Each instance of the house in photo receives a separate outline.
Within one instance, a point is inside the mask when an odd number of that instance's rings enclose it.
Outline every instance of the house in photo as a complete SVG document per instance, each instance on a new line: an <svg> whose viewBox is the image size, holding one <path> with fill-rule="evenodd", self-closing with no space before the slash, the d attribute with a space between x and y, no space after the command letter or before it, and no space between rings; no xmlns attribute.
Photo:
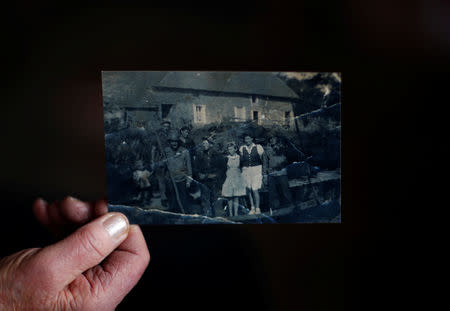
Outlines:
<svg viewBox="0 0 450 311"><path fill-rule="evenodd" d="M175 122L180 119L184 124L189 123L194 127L200 127L208 124L226 121L243 122L252 121L259 125L268 126L276 124L294 127L294 120L293 105L299 101L298 95L291 89L274 73L263 72L168 72L161 81L152 87L152 92L163 97L179 97L172 102L161 104L161 118L166 118Z"/></svg>
<svg viewBox="0 0 450 311"><path fill-rule="evenodd" d="M218 123L226 121L239 122L245 122L252 121L259 125L268 126L276 124L286 126L292 129L294 125L294 105L300 102L298 95L278 77L276 73L268 72L199 72L176 71L172 72L148 72L144 73L124 72L104 73L105 84L104 89L105 102L119 106L123 112L125 123L134 126L141 126L145 124L156 124L162 120L170 120L174 126L190 125L194 127L200 127L213 123Z"/></svg>

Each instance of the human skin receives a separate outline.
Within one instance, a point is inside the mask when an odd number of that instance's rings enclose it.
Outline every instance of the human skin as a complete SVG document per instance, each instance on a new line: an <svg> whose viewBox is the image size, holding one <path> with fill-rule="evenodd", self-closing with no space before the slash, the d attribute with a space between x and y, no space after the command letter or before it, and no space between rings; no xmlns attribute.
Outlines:
<svg viewBox="0 0 450 311"><path fill-rule="evenodd" d="M249 136L245 136L244 139L245 144L248 146L250 146L253 142L253 138Z"/></svg>
<svg viewBox="0 0 450 311"><path fill-rule="evenodd" d="M232 156L234 156L236 153L236 148L233 146L229 146L228 149L229 154Z"/></svg>
<svg viewBox="0 0 450 311"><path fill-rule="evenodd" d="M208 140L203 140L202 143L202 145L205 151L209 149L210 145Z"/></svg>
<svg viewBox="0 0 450 311"><path fill-rule="evenodd" d="M179 146L179 145L178 141L170 141L170 144L173 150L176 150Z"/></svg>
<svg viewBox="0 0 450 311"><path fill-rule="evenodd" d="M84 202L68 197L62 201L48 204L42 199L35 200L33 210L37 220L55 234L63 238L55 244L42 248L30 248L11 255L0 260L0 310L93 310L100 311L114 310L124 297L136 284L144 272L150 260L150 255L145 240L139 227L135 225L130 225L124 215L119 213L107 213L106 201L91 203Z"/></svg>
<svg viewBox="0 0 450 311"><path fill-rule="evenodd" d="M181 131L180 130L182 137L187 138L188 138L189 132L190 131L186 129Z"/></svg>

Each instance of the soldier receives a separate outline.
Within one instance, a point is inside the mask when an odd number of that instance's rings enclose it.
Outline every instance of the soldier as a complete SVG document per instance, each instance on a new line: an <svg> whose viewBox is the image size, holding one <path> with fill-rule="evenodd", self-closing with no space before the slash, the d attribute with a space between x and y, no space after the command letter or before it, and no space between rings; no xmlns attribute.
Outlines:
<svg viewBox="0 0 450 311"><path fill-rule="evenodd" d="M158 133L157 133L162 144L164 148L168 146L168 137L171 132L172 132L171 123L170 121L166 120L165 120L161 122L161 127L158 131Z"/></svg>
<svg viewBox="0 0 450 311"><path fill-rule="evenodd" d="M191 162L188 150L181 146L178 134L177 132L171 132L168 136L168 140L169 146L164 149L166 159L165 161L167 165L168 175L166 180L171 194L169 197L169 202L170 210L183 212L188 214L192 212L189 204L187 204L188 200L188 193L187 188L189 187L192 180L192 171Z"/></svg>
<svg viewBox="0 0 450 311"><path fill-rule="evenodd" d="M220 182L218 179L222 176L221 172L222 166L219 162L219 157L215 151L211 147L211 143L207 137L202 137L202 147L195 153L194 158L195 177L199 183L201 191L201 203L204 215L208 215L215 217L214 203L216 200Z"/></svg>
<svg viewBox="0 0 450 311"><path fill-rule="evenodd" d="M183 126L180 130L180 140L181 146L182 146L189 150L189 152L192 152L195 146L195 144L191 137L190 136L190 128L187 126Z"/></svg>
<svg viewBox="0 0 450 311"><path fill-rule="evenodd" d="M164 161L163 152L164 148L168 147L168 136L171 129L171 122L166 120L161 122L161 128L157 132L159 143L157 141L153 143L151 151L151 156L152 168L156 177L160 194L161 204L163 206L167 206L168 202L166 193L165 170L165 166ZM160 150L161 147L163 150Z"/></svg>
<svg viewBox="0 0 450 311"><path fill-rule="evenodd" d="M266 149L268 173L269 206L271 209L275 209L279 208L282 195L292 208L294 205L294 201L289 188L287 172L287 167L288 163L287 158L287 148L279 140L277 136L272 136L269 140L269 144Z"/></svg>

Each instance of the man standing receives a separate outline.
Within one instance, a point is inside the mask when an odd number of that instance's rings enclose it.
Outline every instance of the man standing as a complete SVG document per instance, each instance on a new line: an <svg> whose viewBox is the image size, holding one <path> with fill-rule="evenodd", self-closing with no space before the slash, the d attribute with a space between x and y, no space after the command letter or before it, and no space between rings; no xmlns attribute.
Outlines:
<svg viewBox="0 0 450 311"><path fill-rule="evenodd" d="M190 153L192 153L194 148L195 148L195 144L191 137L190 136L190 128L187 126L183 126L180 130L180 140L181 146L189 150Z"/></svg>
<svg viewBox="0 0 450 311"><path fill-rule="evenodd" d="M291 207L295 205L289 188L287 172L287 167L288 163L287 158L287 152L286 148L279 140L277 136L272 136L269 141L269 144L266 149L268 173L269 207L272 209L278 209L280 205L281 194Z"/></svg>
<svg viewBox="0 0 450 311"><path fill-rule="evenodd" d="M259 190L262 186L263 173L266 174L265 169L266 168L264 150L262 146L253 142L253 136L246 134L244 137L244 145L240 147L239 152L240 152L242 169L242 175L246 183L251 209L250 214L261 214L260 205L260 197Z"/></svg>
<svg viewBox="0 0 450 311"><path fill-rule="evenodd" d="M171 129L171 122L167 120L165 120L161 122L161 128L158 132L159 135L161 140L163 141L163 143L164 145L167 141L169 133L170 135Z"/></svg>
<svg viewBox="0 0 450 311"><path fill-rule="evenodd" d="M188 150L181 146L177 132L171 132L168 137L169 148L167 146L164 151L165 153L168 172L168 189L170 189L172 194L169 198L169 202L170 210L182 212L188 214L192 213L190 206L187 204L188 200L188 193L187 188L189 187L192 180L192 171L191 162Z"/></svg>
<svg viewBox="0 0 450 311"><path fill-rule="evenodd" d="M214 204L217 198L218 188L220 181L217 180L221 176L220 172L221 168L219 164L219 158L216 152L211 148L211 144L207 137L202 137L202 147L195 153L194 158L195 177L199 183L201 191L201 205L203 210L203 214L208 216L215 217Z"/></svg>
<svg viewBox="0 0 450 311"><path fill-rule="evenodd" d="M169 146L168 143L168 136L171 129L171 125L170 121L166 120L161 123L161 128L156 131L156 133L150 133L152 134L156 134L158 137L156 141L152 146L151 153L151 157L152 169L154 170L156 179L157 179L159 191L160 192L161 204L163 206L167 206L168 199L166 194L165 171L164 159L163 152L165 148Z"/></svg>

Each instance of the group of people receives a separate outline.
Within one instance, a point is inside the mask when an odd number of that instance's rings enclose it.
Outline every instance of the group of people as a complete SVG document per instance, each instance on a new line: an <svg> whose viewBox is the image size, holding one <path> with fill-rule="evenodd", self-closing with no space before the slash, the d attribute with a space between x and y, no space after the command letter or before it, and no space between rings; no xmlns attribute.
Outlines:
<svg viewBox="0 0 450 311"><path fill-rule="evenodd" d="M230 140L218 151L211 136L202 136L200 144L196 144L190 135L191 129L186 126L178 130L172 129L169 121L163 121L160 129L152 132L150 157L138 156L135 162L133 174L133 179L137 188L138 198L147 200L151 194L151 188L157 186L161 201L161 205L174 212L179 212L187 214L199 213L208 216L215 217L215 206L220 198L226 199L229 217L239 215L241 203L246 201L250 214L261 214L261 200L260 191L264 184L268 187L268 203L270 208L275 209L279 207L281 196L290 205L294 205L294 200L289 188L286 168L288 164L286 149L277 136L271 136L266 146L256 143L251 133L242 134L243 142L239 146L236 141ZM130 143L132 148L139 149L136 144Z"/></svg>

